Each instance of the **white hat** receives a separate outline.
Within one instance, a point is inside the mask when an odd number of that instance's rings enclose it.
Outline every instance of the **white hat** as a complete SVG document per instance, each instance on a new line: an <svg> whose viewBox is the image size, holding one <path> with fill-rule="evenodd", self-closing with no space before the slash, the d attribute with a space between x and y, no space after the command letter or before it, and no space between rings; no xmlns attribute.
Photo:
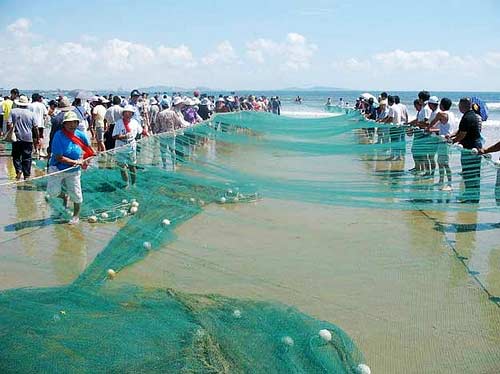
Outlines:
<svg viewBox="0 0 500 374"><path fill-rule="evenodd" d="M233 97L234 96L229 96L227 99L227 101L232 102L234 102L235 101Z"/></svg>
<svg viewBox="0 0 500 374"><path fill-rule="evenodd" d="M225 99L221 97L222 98L218 98L216 102L225 102Z"/></svg>
<svg viewBox="0 0 500 374"><path fill-rule="evenodd" d="M181 97L177 96L173 98L172 105L178 105L184 102L184 101Z"/></svg>
<svg viewBox="0 0 500 374"><path fill-rule="evenodd" d="M429 104L434 104L438 105L439 104L439 100L437 96L431 96L428 101Z"/></svg>
<svg viewBox="0 0 500 374"><path fill-rule="evenodd" d="M14 103L18 106L27 106L29 104L29 100L27 96L23 95L22 95L16 100L14 100Z"/></svg>
<svg viewBox="0 0 500 374"><path fill-rule="evenodd" d="M157 100L153 97L154 98L151 98L149 102L151 104L149 105L154 105L158 104Z"/></svg>
<svg viewBox="0 0 500 374"><path fill-rule="evenodd" d="M204 98L200 101L200 105L209 105L211 103L209 99L208 98Z"/></svg>
<svg viewBox="0 0 500 374"><path fill-rule="evenodd" d="M183 100L185 101L183 101L186 106L191 106L195 105L194 101L190 98L188 97Z"/></svg>
<svg viewBox="0 0 500 374"><path fill-rule="evenodd" d="M100 98L97 96L93 96L88 100L91 102L95 102L99 101Z"/></svg>
<svg viewBox="0 0 500 374"><path fill-rule="evenodd" d="M102 97L99 97L99 101L104 104L111 102L106 98L104 96L100 96Z"/></svg>
<svg viewBox="0 0 500 374"><path fill-rule="evenodd" d="M136 110L134 106L130 105L126 105L123 109L122 112L126 112L126 111L130 112L135 113Z"/></svg>

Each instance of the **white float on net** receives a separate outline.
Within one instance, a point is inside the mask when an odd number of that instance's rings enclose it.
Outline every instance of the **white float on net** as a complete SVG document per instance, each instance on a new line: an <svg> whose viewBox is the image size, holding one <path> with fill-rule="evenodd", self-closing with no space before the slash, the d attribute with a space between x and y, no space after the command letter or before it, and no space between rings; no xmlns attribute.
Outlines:
<svg viewBox="0 0 500 374"><path fill-rule="evenodd" d="M326 329L323 329L319 331L319 335L322 340L326 342L330 342L332 339L332 335L330 331Z"/></svg>
<svg viewBox="0 0 500 374"><path fill-rule="evenodd" d="M371 370L370 367L365 364L359 364L357 367L357 372L360 374L371 374Z"/></svg>
<svg viewBox="0 0 500 374"><path fill-rule="evenodd" d="M109 279L114 279L116 277L116 273L113 269L109 269L108 268L107 273Z"/></svg>

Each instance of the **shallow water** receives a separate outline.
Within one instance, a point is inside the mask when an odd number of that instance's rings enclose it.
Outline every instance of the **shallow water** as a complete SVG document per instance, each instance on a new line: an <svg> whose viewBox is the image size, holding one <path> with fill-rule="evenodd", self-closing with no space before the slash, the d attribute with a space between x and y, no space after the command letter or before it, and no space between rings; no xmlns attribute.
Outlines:
<svg viewBox="0 0 500 374"><path fill-rule="evenodd" d="M390 209L308 202L286 196L267 195L261 201L242 204L222 205L210 204L199 214L176 229L177 239L123 270L112 286L133 283L149 287L167 287L182 291L206 294L214 293L233 297L277 301L298 307L303 312L338 325L357 343L374 373L417 373L428 372L451 373L494 373L500 369L500 307L488 297L500 296L500 211L493 209L474 211L435 211ZM85 269L125 222L92 225L83 222L76 228L54 222L42 192L21 187L3 188L4 198L0 200L1 219L0 289L70 284ZM199 151L201 161L210 154L211 160L238 166L239 170L260 178L303 179L341 183L369 183L383 191L388 178L379 174L388 170L404 170L405 162L389 162L367 157L365 161L351 155L299 156L284 151L264 152L259 148L210 142Z"/></svg>

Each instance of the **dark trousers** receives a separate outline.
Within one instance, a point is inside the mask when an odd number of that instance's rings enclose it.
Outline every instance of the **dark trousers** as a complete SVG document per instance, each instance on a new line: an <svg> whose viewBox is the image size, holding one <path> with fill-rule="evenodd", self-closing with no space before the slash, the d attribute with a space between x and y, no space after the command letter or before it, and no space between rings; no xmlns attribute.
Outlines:
<svg viewBox="0 0 500 374"><path fill-rule="evenodd" d="M480 196L480 180L481 160L481 156L463 152L461 156L462 171L465 188L464 198L471 201L476 203L479 202Z"/></svg>
<svg viewBox="0 0 500 374"><path fill-rule="evenodd" d="M31 173L32 159L33 143L31 142L19 141L12 143L12 155L14 167L16 171L16 174L20 174L22 172L25 178L30 177Z"/></svg>

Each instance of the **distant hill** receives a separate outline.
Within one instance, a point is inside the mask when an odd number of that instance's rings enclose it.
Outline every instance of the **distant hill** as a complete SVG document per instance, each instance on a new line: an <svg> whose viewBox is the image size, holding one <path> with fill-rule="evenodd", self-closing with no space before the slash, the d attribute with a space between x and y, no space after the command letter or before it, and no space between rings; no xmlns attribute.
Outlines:
<svg viewBox="0 0 500 374"><path fill-rule="evenodd" d="M207 91L211 92L216 91L220 91L220 90L208 88L209 87L203 87L187 88L183 87L173 86L157 85L159 86L155 86L145 87L139 88L139 91L144 92L165 92L169 93L176 92L188 92L196 90L203 91Z"/></svg>
<svg viewBox="0 0 500 374"><path fill-rule="evenodd" d="M283 89L281 90L286 91L349 91L349 89L343 88L334 87L320 86L306 86L302 87L291 87Z"/></svg>

